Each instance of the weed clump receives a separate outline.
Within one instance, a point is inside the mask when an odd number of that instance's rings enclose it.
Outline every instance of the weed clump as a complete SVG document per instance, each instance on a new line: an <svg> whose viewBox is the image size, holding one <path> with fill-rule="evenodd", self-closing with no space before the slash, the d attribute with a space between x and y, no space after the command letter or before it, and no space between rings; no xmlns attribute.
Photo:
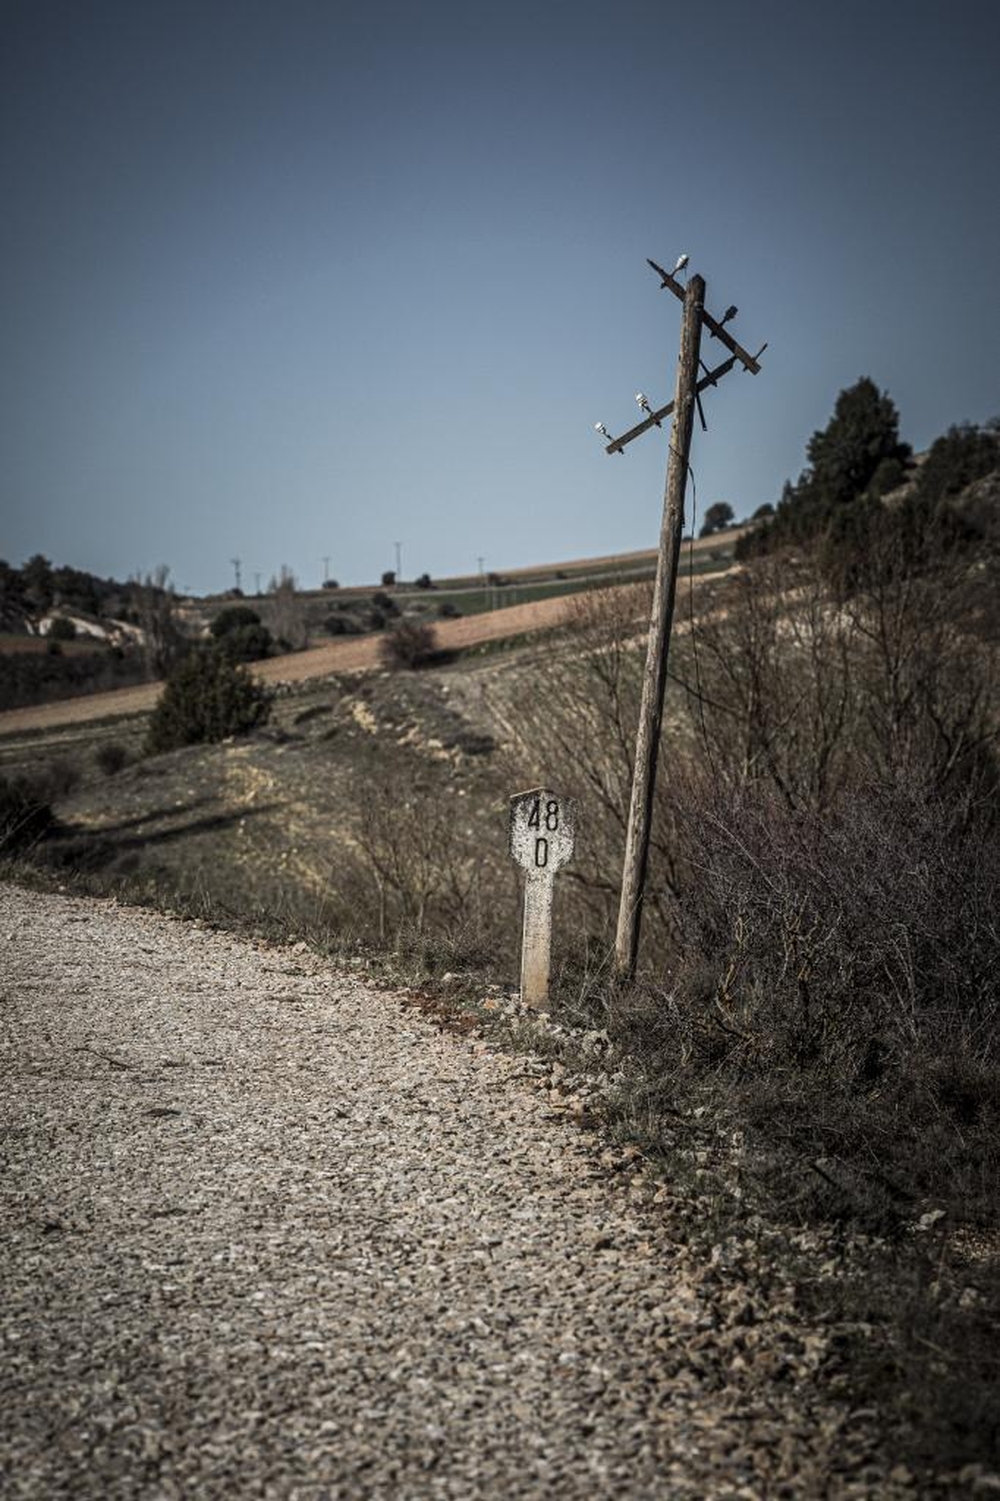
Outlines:
<svg viewBox="0 0 1000 1501"><path fill-rule="evenodd" d="M191 653L179 663L169 677L152 717L146 741L146 752L155 754L194 744L218 741L233 735L245 734L265 724L269 718L273 696L263 685L254 680L246 670L217 647Z"/></svg>

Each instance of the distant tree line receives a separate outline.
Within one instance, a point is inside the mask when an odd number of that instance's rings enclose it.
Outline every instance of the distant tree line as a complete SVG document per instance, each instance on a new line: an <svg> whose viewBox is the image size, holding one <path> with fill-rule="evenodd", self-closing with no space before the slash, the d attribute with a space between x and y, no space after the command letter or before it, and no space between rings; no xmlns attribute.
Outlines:
<svg viewBox="0 0 1000 1501"><path fill-rule="evenodd" d="M165 578L147 580L145 586L133 581L125 583L109 578L101 578L86 571L67 566L55 566L41 553L32 556L20 569L0 559L0 629L22 630L28 620L43 616L54 608L101 618L112 618L137 623L136 589L148 587L161 594L168 592Z"/></svg>
<svg viewBox="0 0 1000 1501"><path fill-rule="evenodd" d="M54 566L43 554L35 554L19 569L0 559L0 631L24 636L36 620L58 610L48 635L48 653L0 653L0 708L13 708L116 687L163 676L185 646L174 609L175 599L165 566L144 578L125 583L66 566ZM115 645L91 639L89 652L63 656L61 645L79 635L69 617L75 614L136 625L141 637L133 644Z"/></svg>
<svg viewBox="0 0 1000 1501"><path fill-rule="evenodd" d="M172 593L165 568L143 580L131 579L124 584L115 578L101 578L76 567L56 566L39 551L22 567L15 567L0 557L0 630L26 630L28 623L55 609L62 609L70 614L94 615L105 620L124 620L132 624L141 624L141 615L150 595L163 599Z"/></svg>
<svg viewBox="0 0 1000 1501"><path fill-rule="evenodd" d="M142 654L138 651L126 652L119 648L100 648L78 655L64 655L57 651L37 653L19 652L0 652L0 710L31 706L87 693L108 691L146 680L150 676Z"/></svg>

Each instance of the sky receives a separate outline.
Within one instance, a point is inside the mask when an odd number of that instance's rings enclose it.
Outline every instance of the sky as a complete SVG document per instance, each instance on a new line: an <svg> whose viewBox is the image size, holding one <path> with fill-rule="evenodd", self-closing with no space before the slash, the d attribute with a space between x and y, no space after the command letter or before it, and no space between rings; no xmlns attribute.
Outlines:
<svg viewBox="0 0 1000 1501"><path fill-rule="evenodd" d="M681 306L645 264L688 253L716 315L736 303L733 332L751 352L768 342L757 377L736 369L705 401L709 432L694 431L694 523L718 499L745 517L802 471L809 435L826 424L839 390L868 375L896 401L903 435L919 452L951 424L1000 413L1000 195L998 191L1000 8L983 4L709 0L698 7L560 0L362 5L350 0L4 0L0 96L0 556L18 566L32 554L122 579L167 565L183 592L218 592L240 578L247 592L288 566L303 584L373 582L401 556L403 578L496 570L656 546L669 438L655 429L620 456L605 456L595 421L617 434L639 420L635 391L662 405L674 391Z"/></svg>

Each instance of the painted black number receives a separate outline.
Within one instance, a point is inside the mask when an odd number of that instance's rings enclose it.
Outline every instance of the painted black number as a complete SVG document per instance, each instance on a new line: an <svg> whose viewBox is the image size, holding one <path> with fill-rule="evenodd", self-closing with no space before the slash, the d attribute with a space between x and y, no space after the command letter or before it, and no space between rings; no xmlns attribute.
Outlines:
<svg viewBox="0 0 1000 1501"><path fill-rule="evenodd" d="M547 865L548 857L548 841L543 837L538 837L535 841L535 864L537 868L543 868Z"/></svg>
<svg viewBox="0 0 1000 1501"><path fill-rule="evenodd" d="M550 832L555 832L559 826L559 806L557 800L549 800L546 805L545 827Z"/></svg>

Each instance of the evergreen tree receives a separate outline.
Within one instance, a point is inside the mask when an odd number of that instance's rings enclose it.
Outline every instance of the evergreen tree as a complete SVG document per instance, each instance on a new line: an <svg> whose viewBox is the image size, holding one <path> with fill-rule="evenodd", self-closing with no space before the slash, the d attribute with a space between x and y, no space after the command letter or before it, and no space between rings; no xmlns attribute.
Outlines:
<svg viewBox="0 0 1000 1501"><path fill-rule="evenodd" d="M52 569L49 560L40 554L36 554L23 566L21 573L26 599L36 614L43 615L53 601Z"/></svg>
<svg viewBox="0 0 1000 1501"><path fill-rule="evenodd" d="M193 651L178 663L169 677L151 718L146 744L147 752L154 754L188 745L221 740L232 735L245 734L266 723L269 716L273 694L217 647Z"/></svg>
<svg viewBox="0 0 1000 1501"><path fill-rule="evenodd" d="M699 535L705 537L729 526L734 522L734 513L731 505L727 502L721 501L714 503L707 508L703 525Z"/></svg>
<svg viewBox="0 0 1000 1501"><path fill-rule="evenodd" d="M807 456L811 466L804 478L804 499L827 510L852 501L867 493L882 465L891 460L901 466L910 456L910 447L900 442L898 413L889 395L880 392L874 382L865 377L839 394L832 418L825 428L814 433L807 446ZM884 471L883 483L887 489L893 481L898 483L899 468Z"/></svg>

